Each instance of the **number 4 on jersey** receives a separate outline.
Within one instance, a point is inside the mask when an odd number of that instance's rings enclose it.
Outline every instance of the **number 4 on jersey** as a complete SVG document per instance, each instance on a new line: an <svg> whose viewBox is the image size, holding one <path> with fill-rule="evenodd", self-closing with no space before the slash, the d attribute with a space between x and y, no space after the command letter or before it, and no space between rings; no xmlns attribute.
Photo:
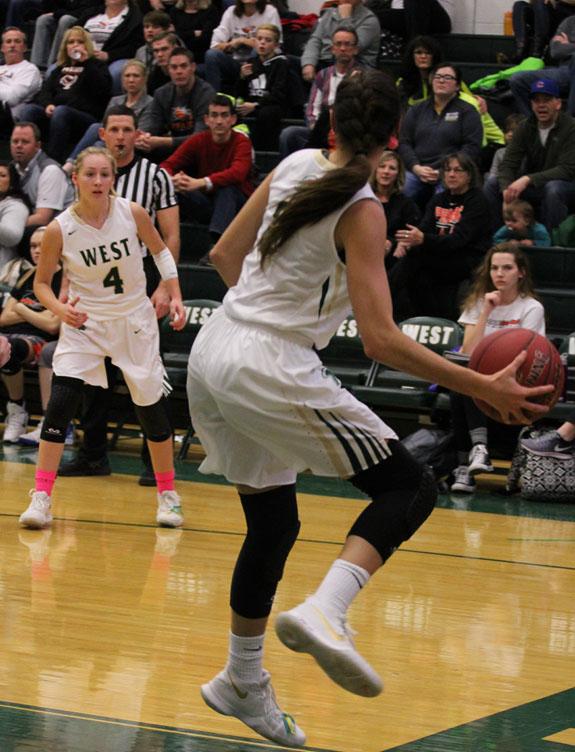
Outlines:
<svg viewBox="0 0 575 752"><path fill-rule="evenodd" d="M103 287L114 287L114 294L119 294L123 293L124 289L123 285L123 281L120 277L118 267L112 267L106 276L103 281Z"/></svg>

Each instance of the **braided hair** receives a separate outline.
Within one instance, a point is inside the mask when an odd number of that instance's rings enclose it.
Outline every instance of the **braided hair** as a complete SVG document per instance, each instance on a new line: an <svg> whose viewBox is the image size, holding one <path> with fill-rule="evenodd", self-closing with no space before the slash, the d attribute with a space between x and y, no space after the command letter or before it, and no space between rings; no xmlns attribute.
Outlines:
<svg viewBox="0 0 575 752"><path fill-rule="evenodd" d="M279 206L270 224L260 239L259 246L262 267L267 259L279 250L280 246L302 227L315 224L329 214L344 206L369 180L372 169L367 157L375 148L386 146L391 135L395 131L399 115L399 101L395 85L390 77L380 71L371 69L353 72L342 80L337 90L334 106L334 126L339 146L353 154L352 159L344 166L330 171L318 179L300 183L288 200Z"/></svg>

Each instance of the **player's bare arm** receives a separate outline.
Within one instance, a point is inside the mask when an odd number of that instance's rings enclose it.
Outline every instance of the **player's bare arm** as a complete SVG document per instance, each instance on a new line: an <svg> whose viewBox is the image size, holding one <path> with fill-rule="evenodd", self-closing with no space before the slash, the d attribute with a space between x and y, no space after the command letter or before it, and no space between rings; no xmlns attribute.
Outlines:
<svg viewBox="0 0 575 752"><path fill-rule="evenodd" d="M225 231L210 253L210 259L228 287L234 286L239 279L244 258L254 246L258 231L261 225L266 207L269 199L269 188L273 175L272 171L251 196Z"/></svg>
<svg viewBox="0 0 575 752"><path fill-rule="evenodd" d="M528 389L519 385L513 377L524 358L524 354L515 359L507 368L492 376L485 376L453 364L424 347L402 333L393 321L391 298L384 263L386 224L383 208L373 201L366 200L356 203L344 213L335 232L338 245L345 248L349 294L366 354L371 358L437 383L455 391L482 399L495 407L506 422L527 422L524 410L541 415L547 411L546 407L532 403L528 399L551 392L553 386L547 386Z"/></svg>

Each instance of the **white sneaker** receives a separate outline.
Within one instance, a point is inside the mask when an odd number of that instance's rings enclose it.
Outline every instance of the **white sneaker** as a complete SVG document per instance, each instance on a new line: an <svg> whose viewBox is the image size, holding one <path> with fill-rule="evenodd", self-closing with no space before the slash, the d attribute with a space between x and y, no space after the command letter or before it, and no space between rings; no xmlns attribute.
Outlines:
<svg viewBox="0 0 575 752"><path fill-rule="evenodd" d="M184 522L183 514L181 506L181 500L176 491L165 491L157 494L158 504L156 519L158 525L166 527L181 527Z"/></svg>
<svg viewBox="0 0 575 752"><path fill-rule="evenodd" d="M473 493L476 489L476 483L467 466L458 466L454 472L454 481L450 488L451 491L456 492Z"/></svg>
<svg viewBox="0 0 575 752"><path fill-rule="evenodd" d="M13 402L7 401L7 413L5 423L5 428L3 438L3 443L18 443L19 439L26 431L28 420L28 414L24 407Z"/></svg>
<svg viewBox="0 0 575 752"><path fill-rule="evenodd" d="M207 683L201 686L201 694L204 701L210 708L223 715L235 717L262 736L279 744L291 747L305 745L305 734L290 715L282 712L278 706L271 683L271 675L263 669L261 682L254 684L244 684L232 678L229 672L226 668Z"/></svg>
<svg viewBox="0 0 575 752"><path fill-rule="evenodd" d="M35 429L23 434L19 439L19 444L26 446L38 446L40 442L40 436L44 420L43 417Z"/></svg>
<svg viewBox="0 0 575 752"><path fill-rule="evenodd" d="M494 469L491 463L488 450L486 444L475 444L472 448L469 454L469 462L468 469L470 474L473 475L480 473L493 472Z"/></svg>
<svg viewBox="0 0 575 752"><path fill-rule="evenodd" d="M333 622L314 604L308 600L291 610L279 614L275 623L275 630L282 643L294 651L309 653L332 680L348 691L362 696L371 697L379 695L383 688L382 680L369 664L356 650L350 635L350 631L344 619L337 623Z"/></svg>
<svg viewBox="0 0 575 752"><path fill-rule="evenodd" d="M25 512L23 512L19 519L20 524L24 527L34 529L41 529L52 523L51 506L51 499L47 492L30 490L31 501Z"/></svg>

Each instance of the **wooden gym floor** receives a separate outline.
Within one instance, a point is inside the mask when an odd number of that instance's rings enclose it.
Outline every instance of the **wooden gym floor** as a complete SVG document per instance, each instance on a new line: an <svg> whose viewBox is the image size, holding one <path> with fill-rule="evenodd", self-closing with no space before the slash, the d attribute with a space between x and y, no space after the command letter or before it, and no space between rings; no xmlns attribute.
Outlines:
<svg viewBox="0 0 575 752"><path fill-rule="evenodd" d="M223 667L227 648L228 581L242 538L243 523L233 489L197 474L198 450L177 467L187 524L183 530L158 530L154 523L155 493L136 484L139 465L133 445L112 454L113 476L103 478L59 479L55 494L55 520L50 531L19 530L17 517L27 503L36 452L6 446L0 456L2 499L0 518L0 752L249 752L279 749L234 720L216 714L203 705L198 687ZM386 690L378 699L355 698L329 682L309 657L288 652L270 630L265 661L282 708L294 715L308 736L308 749L338 752L574 752L575 746L575 506L535 504L498 496L493 481L473 497L442 496L439 507L415 537L404 545L358 598L350 614L360 650L384 677ZM360 508L359 494L342 482L303 476L300 483L301 531L276 599L275 611L293 606L313 590L340 547L345 531Z"/></svg>

